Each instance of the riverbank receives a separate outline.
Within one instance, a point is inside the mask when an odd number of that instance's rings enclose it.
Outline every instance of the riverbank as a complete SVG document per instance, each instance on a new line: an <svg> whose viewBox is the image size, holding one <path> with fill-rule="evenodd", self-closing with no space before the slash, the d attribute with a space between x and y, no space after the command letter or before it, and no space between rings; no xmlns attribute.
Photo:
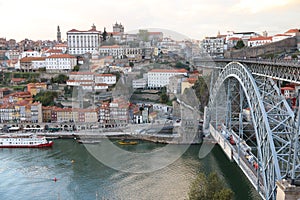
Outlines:
<svg viewBox="0 0 300 200"><path fill-rule="evenodd" d="M100 132L86 131L82 131L80 132L65 132L43 133L34 133L39 136L44 136L49 139L66 139L87 140L93 140L106 139L139 140L149 141L149 142L165 144L188 144L180 142L181 138L182 137L178 134L146 134L133 134L129 132Z"/></svg>

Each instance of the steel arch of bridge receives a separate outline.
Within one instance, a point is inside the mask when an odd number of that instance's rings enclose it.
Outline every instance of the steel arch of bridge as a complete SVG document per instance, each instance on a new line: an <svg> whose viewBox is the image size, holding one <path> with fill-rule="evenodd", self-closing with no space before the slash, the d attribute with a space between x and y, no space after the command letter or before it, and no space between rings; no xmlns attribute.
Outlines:
<svg viewBox="0 0 300 200"><path fill-rule="evenodd" d="M295 146L298 132L297 131L294 120L294 114L283 96L281 95L279 90L273 80L267 77L252 75L245 65L237 62L231 62L224 67L220 73L211 91L210 100L208 107L210 112L209 112L212 117L212 108L216 105L217 95L220 94L220 90L229 79L237 79L242 88L245 96L247 100L250 111L256 137L257 147L257 158L260 164L261 171L260 176L262 180L262 183L257 182L257 188L263 188L262 195L267 199L276 199L276 181L284 178L288 178L292 176L299 180L299 172L300 164L297 147ZM260 183L263 187L258 187Z"/></svg>

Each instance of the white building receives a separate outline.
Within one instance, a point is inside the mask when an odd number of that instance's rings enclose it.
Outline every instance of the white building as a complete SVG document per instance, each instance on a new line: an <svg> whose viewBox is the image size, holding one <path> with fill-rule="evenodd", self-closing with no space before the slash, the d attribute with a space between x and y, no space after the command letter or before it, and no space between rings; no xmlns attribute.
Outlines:
<svg viewBox="0 0 300 200"><path fill-rule="evenodd" d="M96 26L94 24L91 29L87 31L81 31L74 29L71 30L67 32L67 36L68 50L69 54L75 55L79 55L87 53L87 52L92 53L96 50L97 50L100 44L100 38L101 32L96 30Z"/></svg>
<svg viewBox="0 0 300 200"><path fill-rule="evenodd" d="M84 71L80 71L78 72L71 72L69 75L69 79L72 80L88 80L93 81L94 79L94 73L92 72Z"/></svg>
<svg viewBox="0 0 300 200"><path fill-rule="evenodd" d="M125 46L116 45L113 45L109 46L101 46L99 49L99 54L103 56L112 56L116 58L123 58L124 55L129 58L134 58L140 56L142 56L142 49L140 48L132 48Z"/></svg>
<svg viewBox="0 0 300 200"><path fill-rule="evenodd" d="M71 55L67 54L61 54L59 55L52 55L46 58L45 63L46 61L46 70L49 71L68 71L72 70L77 63L77 58Z"/></svg>
<svg viewBox="0 0 300 200"><path fill-rule="evenodd" d="M284 33L287 35L293 36L292 37L300 35L300 33L299 29L291 29L287 31Z"/></svg>
<svg viewBox="0 0 300 200"><path fill-rule="evenodd" d="M95 76L95 80L94 78L96 84L103 84L101 83L111 85L116 84L116 76L112 74L96 74Z"/></svg>
<svg viewBox="0 0 300 200"><path fill-rule="evenodd" d="M226 37L226 41L228 41L228 39L233 37L242 39L243 40L248 40L253 37L256 37L261 36L257 33L253 32L238 32L228 31Z"/></svg>
<svg viewBox="0 0 300 200"><path fill-rule="evenodd" d="M260 36L258 37L254 37L249 39L248 42L248 46L250 47L254 47L259 46L273 42L272 41L272 37L266 37Z"/></svg>
<svg viewBox="0 0 300 200"><path fill-rule="evenodd" d="M88 81L93 82L96 84L105 84L112 85L116 83L116 75L110 74L99 74L87 71L83 71L79 72L71 72L69 76L69 81L71 81L70 83L73 81L79 81L77 82L84 81Z"/></svg>
<svg viewBox="0 0 300 200"><path fill-rule="evenodd" d="M202 49L203 53L207 54L213 57L223 56L224 50L224 38L220 37L206 37L202 42Z"/></svg>
<svg viewBox="0 0 300 200"><path fill-rule="evenodd" d="M44 68L46 67L46 63L45 62L46 58L44 57L25 57L21 59L20 60L20 70L25 71L23 72L28 71L26 72L30 71L34 71L39 69L40 68Z"/></svg>
<svg viewBox="0 0 300 200"><path fill-rule="evenodd" d="M133 89L143 89L147 87L147 79L143 78L139 79L137 79L132 81L132 85Z"/></svg>
<svg viewBox="0 0 300 200"><path fill-rule="evenodd" d="M283 40L288 38L292 36L284 34L283 34L277 34L273 36L272 41L273 42L275 42Z"/></svg>
<svg viewBox="0 0 300 200"><path fill-rule="evenodd" d="M21 58L28 57L40 57L41 56L39 52L38 51L28 50L29 51L25 51L21 53Z"/></svg>
<svg viewBox="0 0 300 200"><path fill-rule="evenodd" d="M58 49L62 50L63 53L66 53L68 49L68 45L66 44L57 44L52 48L54 49Z"/></svg>
<svg viewBox="0 0 300 200"><path fill-rule="evenodd" d="M45 62L46 58L44 57L39 57L41 58L37 58L32 60L32 68L33 70L37 70L41 68L46 68L46 64Z"/></svg>
<svg viewBox="0 0 300 200"><path fill-rule="evenodd" d="M148 72L148 88L160 88L168 85L169 83L169 78L173 76L180 75L182 74L183 75L187 76L187 73L188 71L184 69L154 69Z"/></svg>
<svg viewBox="0 0 300 200"><path fill-rule="evenodd" d="M20 56L20 52L17 50L9 50L5 52L5 57L6 55L8 59L11 60L18 60Z"/></svg>
<svg viewBox="0 0 300 200"><path fill-rule="evenodd" d="M84 92L85 91L99 91L108 89L108 85L106 84L100 83L102 84L81 84L81 86Z"/></svg>

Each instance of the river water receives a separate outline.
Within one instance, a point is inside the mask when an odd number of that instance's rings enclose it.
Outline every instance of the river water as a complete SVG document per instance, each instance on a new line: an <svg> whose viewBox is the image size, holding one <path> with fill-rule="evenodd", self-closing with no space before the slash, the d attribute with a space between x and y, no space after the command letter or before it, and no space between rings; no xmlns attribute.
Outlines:
<svg viewBox="0 0 300 200"><path fill-rule="evenodd" d="M106 166L93 157L83 144L78 144L75 140L69 139L64 140L55 140L54 147L47 149L0 149L0 199L6 200L31 199L71 199L85 200L104 199L160 199L187 199L189 186L199 172L203 172L208 173L215 170L225 182L235 193L235 199L259 199L259 196L248 180L239 169L235 163L229 162L219 147L215 146L210 154L200 160L198 156L200 145L191 145L188 149L181 157L171 164L159 170L147 173L134 173L119 171ZM122 147L129 151L139 151L143 149L146 151L151 151L163 147L163 145L147 142L140 142L134 147L126 146ZM53 181L55 177L58 181ZM107 141L103 140L100 144Z"/></svg>

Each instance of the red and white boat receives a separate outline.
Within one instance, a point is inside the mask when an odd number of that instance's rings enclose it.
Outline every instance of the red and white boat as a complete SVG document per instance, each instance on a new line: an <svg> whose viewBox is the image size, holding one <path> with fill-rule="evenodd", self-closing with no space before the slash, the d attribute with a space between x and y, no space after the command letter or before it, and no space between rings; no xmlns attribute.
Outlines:
<svg viewBox="0 0 300 200"><path fill-rule="evenodd" d="M45 137L41 137L29 135L26 136L26 135L21 136L17 135L3 135L1 136L0 137L0 148L37 148L50 147L53 145L53 141L48 141Z"/></svg>

